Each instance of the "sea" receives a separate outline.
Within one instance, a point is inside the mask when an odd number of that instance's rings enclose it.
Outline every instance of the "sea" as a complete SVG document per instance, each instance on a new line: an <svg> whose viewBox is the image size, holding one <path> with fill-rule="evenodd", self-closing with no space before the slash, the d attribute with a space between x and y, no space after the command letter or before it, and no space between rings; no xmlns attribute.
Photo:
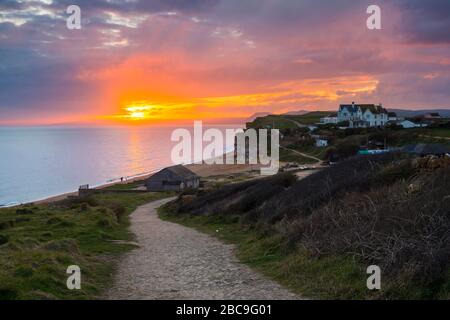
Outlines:
<svg viewBox="0 0 450 320"><path fill-rule="evenodd" d="M179 142L170 140L172 132L180 127L131 126L127 127L68 127L64 126L52 127L0 127L0 207L9 206L31 202L66 193L76 191L80 185L88 184L93 187L118 181L122 178L125 180L155 172L167 166L174 165L171 159L172 148ZM230 124L228 125L203 125L203 131L212 127L218 129L225 134L226 128L242 128L243 124ZM223 153L233 151L233 145L224 144ZM185 126L184 128L193 134L193 127Z"/></svg>

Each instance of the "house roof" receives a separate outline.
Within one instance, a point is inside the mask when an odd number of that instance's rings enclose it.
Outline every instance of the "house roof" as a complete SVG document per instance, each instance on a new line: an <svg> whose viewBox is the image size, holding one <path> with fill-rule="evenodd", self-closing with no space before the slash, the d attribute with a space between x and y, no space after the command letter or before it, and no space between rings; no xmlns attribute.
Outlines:
<svg viewBox="0 0 450 320"><path fill-rule="evenodd" d="M375 114L387 113L387 110L382 107L383 106L371 104L366 104L368 105L359 105L362 110L362 112L366 112L364 111L368 110Z"/></svg>
<svg viewBox="0 0 450 320"><path fill-rule="evenodd" d="M402 147L402 151L409 153L417 154L422 155L430 155L428 154L440 155L448 153L450 153L450 148L444 145L440 144L428 144L421 143L417 144L414 144L408 145L403 148Z"/></svg>
<svg viewBox="0 0 450 320"><path fill-rule="evenodd" d="M414 121L407 119L403 119L405 120L397 120L397 123L401 123L408 122L414 124L419 124L418 122L414 122Z"/></svg>
<svg viewBox="0 0 450 320"><path fill-rule="evenodd" d="M364 112L369 109L373 114L387 113L387 110L382 107L381 105L369 104L352 104L348 105L344 104L341 104L339 108L340 112L341 111L346 108L349 112L354 113L358 111L358 108L361 108L361 111Z"/></svg>
<svg viewBox="0 0 450 320"><path fill-rule="evenodd" d="M184 166L182 165L176 165L174 166L168 167L161 170L150 176L147 180L157 180L164 176L166 172L170 172L179 179L191 179L200 177Z"/></svg>
<svg viewBox="0 0 450 320"><path fill-rule="evenodd" d="M395 117L398 115L394 112L388 112L388 116L391 117Z"/></svg>
<svg viewBox="0 0 450 320"><path fill-rule="evenodd" d="M341 110L346 109L350 112L353 113L357 112L358 108L358 106L356 105L351 105L353 104L348 105L344 104L341 104L339 108L339 111L343 111Z"/></svg>
<svg viewBox="0 0 450 320"><path fill-rule="evenodd" d="M177 165L169 167L168 167L163 170L168 170L177 175L181 177L187 178L198 177L196 174L184 166L182 165Z"/></svg>

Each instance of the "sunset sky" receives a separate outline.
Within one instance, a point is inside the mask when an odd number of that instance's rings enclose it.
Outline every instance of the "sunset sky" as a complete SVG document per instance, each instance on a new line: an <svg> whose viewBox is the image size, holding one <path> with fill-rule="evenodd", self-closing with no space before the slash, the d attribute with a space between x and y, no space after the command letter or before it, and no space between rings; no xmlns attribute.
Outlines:
<svg viewBox="0 0 450 320"><path fill-rule="evenodd" d="M0 125L30 124L81 123L173 122L183 119L245 118L256 112L271 112L280 113L295 110L334 110L341 102L381 103L388 108L428 109L433 108L450 108L450 0L360 0L144 0L15 0L0 0ZM368 4L379 4L382 15L382 30L368 30L366 26ZM81 8L82 30L69 30L66 26L66 8L73 3Z"/></svg>

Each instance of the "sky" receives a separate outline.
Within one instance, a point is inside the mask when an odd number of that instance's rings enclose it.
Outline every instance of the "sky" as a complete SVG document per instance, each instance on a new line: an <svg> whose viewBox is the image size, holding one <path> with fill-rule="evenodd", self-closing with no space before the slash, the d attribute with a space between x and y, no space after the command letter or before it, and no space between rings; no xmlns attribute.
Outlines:
<svg viewBox="0 0 450 320"><path fill-rule="evenodd" d="M299 110L336 110L340 103L381 103L388 108L421 109L450 108L450 1L446 0L323 0L26 0L0 0L0 125L25 125L71 123L172 123L178 121L245 118L257 112L281 113ZM381 8L381 30L368 30L366 8L373 3ZM66 25L68 5L78 5L81 10L81 29L69 30Z"/></svg>

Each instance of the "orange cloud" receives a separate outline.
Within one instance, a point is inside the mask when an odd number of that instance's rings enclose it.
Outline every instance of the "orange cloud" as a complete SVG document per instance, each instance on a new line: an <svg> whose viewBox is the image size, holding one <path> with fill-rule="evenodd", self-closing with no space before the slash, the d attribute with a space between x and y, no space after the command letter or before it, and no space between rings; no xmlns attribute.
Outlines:
<svg viewBox="0 0 450 320"><path fill-rule="evenodd" d="M219 78L215 81L199 81L205 69L195 64L184 63L183 56L162 56L136 55L118 65L96 70L83 71L77 76L83 80L95 81L102 88L99 104L107 102L109 106L100 110L107 110L106 114L99 115L103 118L118 121L146 122L155 121L193 119L208 119L222 117L246 117L261 108L276 112L280 110L295 110L307 105L319 105L325 101L332 103L345 96L355 96L359 94L370 94L377 88L378 80L372 76L350 76L321 79L308 79L276 83L272 85L262 85L256 88L249 88L245 85L240 86L239 80L234 84L228 85Z"/></svg>

